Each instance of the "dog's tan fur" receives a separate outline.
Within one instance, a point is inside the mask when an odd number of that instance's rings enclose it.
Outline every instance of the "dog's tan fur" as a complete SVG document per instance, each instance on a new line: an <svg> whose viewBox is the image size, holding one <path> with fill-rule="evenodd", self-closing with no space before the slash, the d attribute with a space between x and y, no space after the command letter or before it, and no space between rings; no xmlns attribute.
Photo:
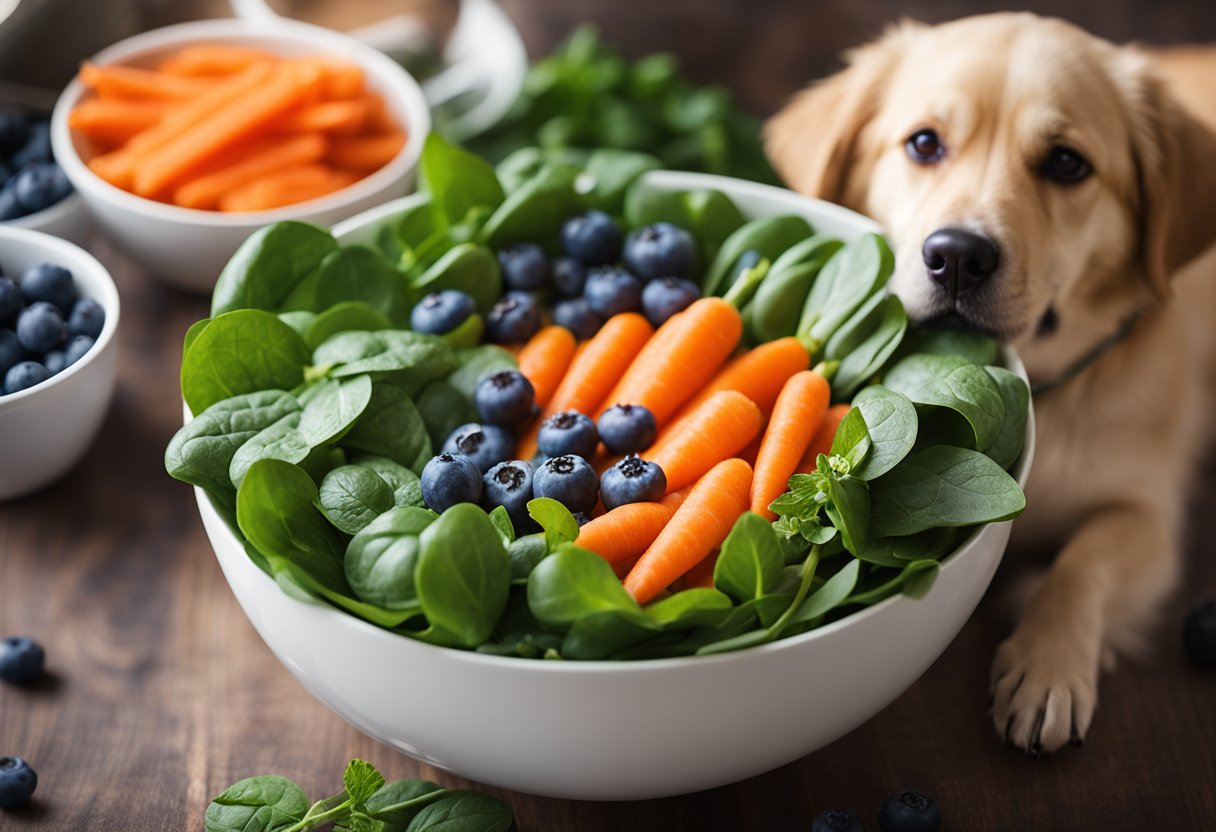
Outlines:
<svg viewBox="0 0 1216 832"><path fill-rule="evenodd" d="M1071 381L1035 400L1040 444L1028 490L1028 511L1015 525L1014 544L1059 547L1054 565L1030 599L1012 636L1000 646L993 668L993 719L1000 734L1027 751L1053 751L1086 735L1094 711L1099 671L1118 652L1133 648L1179 578L1179 540L1191 475L1208 442L1216 400L1216 253L1206 251L1216 239L1216 135L1203 121L1216 126L1216 52L1200 49L1152 54L1103 42L1068 24L1027 14L995 14L939 25L900 24L877 42L849 54L849 68L802 93L766 127L769 152L778 170L796 190L842 203L878 219L888 228L898 259L891 285L916 320L947 312L928 279L920 251L927 235L940 227L961 227L989 235L1000 248L1001 266L964 316L1018 346L1034 382L1053 380L1136 311L1143 314L1130 335ZM1095 173L1080 184L1060 185L1041 176L1042 159L1055 144L1071 145L1092 162ZM927 126L938 131L948 149L939 164L913 164L903 147L909 135ZM1047 335L1038 325L1050 308L1058 314L1058 329Z"/></svg>

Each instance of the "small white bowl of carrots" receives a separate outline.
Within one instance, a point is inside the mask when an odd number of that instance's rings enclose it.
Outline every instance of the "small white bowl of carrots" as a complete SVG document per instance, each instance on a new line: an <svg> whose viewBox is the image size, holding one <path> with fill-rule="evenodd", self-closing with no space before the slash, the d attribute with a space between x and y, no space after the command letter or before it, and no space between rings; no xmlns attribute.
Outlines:
<svg viewBox="0 0 1216 832"><path fill-rule="evenodd" d="M237 20L209 20L182 24L141 34L106 49L85 64L60 97L51 120L54 154L101 227L156 278L186 290L209 292L223 266L249 233L273 221L294 219L329 225L410 191L423 141L430 128L429 110L415 80L391 59L354 39L321 28L285 21L268 24Z"/></svg>

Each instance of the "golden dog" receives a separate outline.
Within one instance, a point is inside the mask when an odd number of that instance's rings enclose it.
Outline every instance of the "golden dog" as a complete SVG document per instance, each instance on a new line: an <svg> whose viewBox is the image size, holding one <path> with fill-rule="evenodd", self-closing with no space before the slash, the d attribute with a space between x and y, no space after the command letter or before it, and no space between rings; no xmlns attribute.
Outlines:
<svg viewBox="0 0 1216 832"><path fill-rule="evenodd" d="M1050 545L1060 551L1046 577L1029 598L1019 624L997 653L992 672L993 722L1005 740L1034 753L1054 751L1085 736L1094 713L1099 672L1119 652L1133 648L1180 576L1179 538L1195 461L1205 451L1216 402L1216 254L1204 253L1216 239L1216 135L1200 119L1216 124L1216 52L1195 49L1154 54L1110 44L1062 22L1024 14L995 14L934 26L903 24L849 56L849 68L803 92L765 127L767 146L776 168L794 189L847 205L884 223L897 253L891 286L915 321L950 317L1016 345L1036 389L1039 444L1024 517L1015 524L1015 545Z"/></svg>

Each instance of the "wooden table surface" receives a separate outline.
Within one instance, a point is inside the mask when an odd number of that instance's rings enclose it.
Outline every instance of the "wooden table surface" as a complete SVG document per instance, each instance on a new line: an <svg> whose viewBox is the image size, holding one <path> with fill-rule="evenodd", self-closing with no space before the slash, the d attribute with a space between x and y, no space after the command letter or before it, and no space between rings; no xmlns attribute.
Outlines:
<svg viewBox="0 0 1216 832"><path fill-rule="evenodd" d="M314 797L335 791L346 759L365 756L392 778L425 776L453 786L465 782L412 760L360 734L311 697L270 654L236 605L205 538L189 488L166 477L162 451L181 419L176 379L182 336L188 324L205 314L206 301L164 289L98 239L92 248L116 276L123 302L118 392L101 434L83 463L64 480L32 497L0 505L0 634L29 634L47 647L50 675L28 690L0 684L0 755L24 755L41 775L34 805L20 813L0 814L2 830L200 830L206 801L239 777L271 772L293 777ZM1001 599L1019 568L1006 562L986 600L942 658L896 702L854 733L807 758L748 781L695 795L635 803L582 803L495 792L514 807L521 830L806 830L816 812L835 806L852 808L873 831L882 797L912 787L937 797L949 830L1216 830L1216 676L1190 667L1180 647L1180 623L1190 602L1216 593L1211 524L1216 513L1216 470L1209 469L1196 490L1187 580L1154 639L1154 655L1103 677L1099 710L1086 747L1035 760L1000 746L988 718L986 684L990 657L1009 626ZM803 714L790 714L791 723L814 717L813 701Z"/></svg>

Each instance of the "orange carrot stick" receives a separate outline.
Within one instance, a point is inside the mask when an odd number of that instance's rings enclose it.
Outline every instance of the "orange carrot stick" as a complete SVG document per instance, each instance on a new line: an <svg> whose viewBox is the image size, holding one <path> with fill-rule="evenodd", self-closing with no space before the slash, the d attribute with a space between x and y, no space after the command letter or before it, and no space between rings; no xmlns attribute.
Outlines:
<svg viewBox="0 0 1216 832"><path fill-rule="evenodd" d="M363 94L365 87L363 70L358 66L348 63L333 63L327 62L322 64L324 74L321 87L323 98L327 100L352 99Z"/></svg>
<svg viewBox="0 0 1216 832"><path fill-rule="evenodd" d="M382 136L355 137L335 139L332 143L328 155L328 162L339 167L370 172L378 169L387 164L400 153L406 142L406 136L402 131Z"/></svg>
<svg viewBox="0 0 1216 832"><path fill-rule="evenodd" d="M284 133L317 132L327 132L341 134L355 134L363 128L369 113L368 98L350 100L325 101L291 112L275 123L276 131Z"/></svg>
<svg viewBox="0 0 1216 832"><path fill-rule="evenodd" d="M588 522L581 528L576 542L578 546L598 554L614 566L636 560L650 546L688 494L686 489L668 495L658 502L642 502L623 505Z"/></svg>
<svg viewBox="0 0 1216 832"><path fill-rule="evenodd" d="M659 465L667 479L669 492L693 483L717 464L743 450L760 432L763 417L754 403L744 395L735 391L723 391L714 395L686 420L681 430L675 434L666 433L643 457Z"/></svg>
<svg viewBox="0 0 1216 832"><path fill-rule="evenodd" d="M733 306L720 298L712 297L696 301L679 316L668 321L635 360L623 377L601 404L601 410L618 403L644 406L651 411L660 427L667 423L683 404L708 382L734 349L742 333L742 318ZM668 334L662 331L673 326Z"/></svg>
<svg viewBox="0 0 1216 832"><path fill-rule="evenodd" d="M238 160L188 181L175 190L173 199L176 204L193 209L215 209L225 196L244 187L253 181L285 169L318 161L325 155L326 140L318 134L306 134L298 136L277 139L258 145Z"/></svg>
<svg viewBox="0 0 1216 832"><path fill-rule="evenodd" d="M719 547L740 515L747 510L753 469L740 459L729 459L719 463L700 479L652 544L625 578L624 587L640 604L650 601L677 579Z"/></svg>
<svg viewBox="0 0 1216 832"><path fill-rule="evenodd" d="M575 353L577 345L573 334L564 327L552 325L543 328L536 333L521 350L517 356L519 372L532 383L535 393L535 404L542 409L549 402L570 365Z"/></svg>
<svg viewBox="0 0 1216 832"><path fill-rule="evenodd" d="M824 377L810 370L804 370L791 377L786 383L776 401L771 419L761 444L756 460L751 495L751 510L772 522L777 516L769 508L769 504L787 490L787 482L798 466L824 418L831 396L830 386Z"/></svg>
<svg viewBox="0 0 1216 832"><path fill-rule="evenodd" d="M720 553L715 552L699 562L683 575L684 588L713 588L714 570Z"/></svg>
<svg viewBox="0 0 1216 832"><path fill-rule="evenodd" d="M227 212L256 211L267 210L316 198L346 187L360 178L356 173L336 170L320 164L308 164L281 170L256 180L225 196L220 202L220 210Z"/></svg>
<svg viewBox="0 0 1216 832"><path fill-rule="evenodd" d="M157 69L164 73L190 77L227 75L242 71L258 61L270 59L276 57L264 51L226 44L212 43L202 43L184 47L176 53L160 63Z"/></svg>
<svg viewBox="0 0 1216 832"><path fill-rule="evenodd" d="M828 408L823 417L816 432L797 467L794 473L808 473L815 470L818 456L829 453L837 430L840 423L851 409L850 405L842 403L834 405Z"/></svg>
<svg viewBox="0 0 1216 832"><path fill-rule="evenodd" d="M115 142L125 142L137 134L157 124L168 110L164 101L111 99L98 97L85 101L72 110L68 118L69 126L96 140Z"/></svg>
<svg viewBox="0 0 1216 832"><path fill-rule="evenodd" d="M186 78L143 68L113 65L100 66L85 61L80 70L81 81L102 96L180 100L195 98L215 88L215 82L207 79Z"/></svg>
<svg viewBox="0 0 1216 832"><path fill-rule="evenodd" d="M737 390L751 399L767 414L771 411L786 381L796 373L809 368L809 354L798 338L786 337L763 344L732 359L715 375L708 385L683 408L681 416L690 412L715 393L724 390Z"/></svg>

